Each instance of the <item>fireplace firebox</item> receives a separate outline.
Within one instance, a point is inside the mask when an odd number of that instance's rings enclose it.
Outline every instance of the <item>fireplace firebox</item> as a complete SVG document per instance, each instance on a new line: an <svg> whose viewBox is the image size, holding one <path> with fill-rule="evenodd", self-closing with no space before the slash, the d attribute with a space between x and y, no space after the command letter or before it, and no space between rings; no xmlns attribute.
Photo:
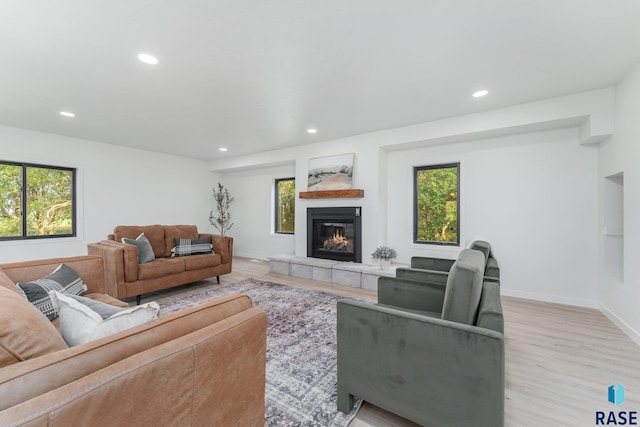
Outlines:
<svg viewBox="0 0 640 427"><path fill-rule="evenodd" d="M340 261L362 262L361 245L361 207L331 207L327 208L307 208L307 256Z"/></svg>

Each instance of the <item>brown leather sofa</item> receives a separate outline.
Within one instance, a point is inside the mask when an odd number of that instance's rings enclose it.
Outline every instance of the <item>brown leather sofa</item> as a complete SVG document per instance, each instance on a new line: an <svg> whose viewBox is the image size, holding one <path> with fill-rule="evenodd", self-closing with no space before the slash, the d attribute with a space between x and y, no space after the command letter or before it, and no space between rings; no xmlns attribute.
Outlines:
<svg viewBox="0 0 640 427"><path fill-rule="evenodd" d="M0 426L121 426L125 425L170 426L178 425L201 426L227 425L264 426L266 331L266 313L252 306L249 296L237 294L209 301L101 339L69 348L62 342L63 348L45 350L45 339L31 340L34 336L59 333L49 320L19 295L15 288L14 282L35 280L51 272L61 263L67 264L77 272L89 288L89 296L107 302L122 303L104 294L104 277L101 257L81 256L0 265L0 312L0 349L21 348L26 353L43 353L29 357L18 357L25 360L8 361L7 357L0 357ZM34 316L22 332L15 330L19 320Z"/></svg>
<svg viewBox="0 0 640 427"><path fill-rule="evenodd" d="M199 233L195 225L150 225L148 226L116 226L112 234L108 234L108 240L88 244L88 254L100 256L104 259L106 293L120 299L136 296L139 305L142 294L189 283L216 276L220 282L219 276L232 272L233 238L219 235ZM171 257L174 246L174 238L195 239L211 236L214 253L177 257ZM152 247L156 259L143 264L138 264L138 247L123 243L121 238L136 239L142 232L146 236Z"/></svg>

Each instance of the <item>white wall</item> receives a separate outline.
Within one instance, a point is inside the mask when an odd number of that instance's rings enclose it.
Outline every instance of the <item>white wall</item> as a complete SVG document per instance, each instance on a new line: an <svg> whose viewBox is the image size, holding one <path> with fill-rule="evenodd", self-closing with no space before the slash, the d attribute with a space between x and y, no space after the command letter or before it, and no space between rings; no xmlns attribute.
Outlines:
<svg viewBox="0 0 640 427"><path fill-rule="evenodd" d="M290 148L211 162L211 169L220 174L222 182L235 192L239 208L254 215L272 215L272 189L261 187L263 177L272 185L273 179L253 170L284 161L294 164L298 192L306 189L309 158L349 153L355 153L354 187L364 189L365 197L361 199L296 199L296 228L294 254L306 257L306 208L314 206L361 206L363 219L363 262L372 264L370 254L379 244L389 244L399 251L399 262L408 263L411 256L419 255L455 258L461 248L412 244L412 166L461 161L461 241L463 247L475 238L485 238L492 242L503 270L503 292L508 295L593 307L597 306L597 242L598 212L597 147L583 143L598 141L612 129L613 96L611 90L603 90L495 111ZM252 236L264 236L271 224L236 215L239 219L233 231L236 246L244 248L252 245ZM290 252L273 238L265 237L252 246L251 257L260 258Z"/></svg>
<svg viewBox="0 0 640 427"><path fill-rule="evenodd" d="M79 139L8 127L0 126L0 159L77 168L77 237L21 241L10 241L0 242L0 262L5 262L86 254L86 244L104 239L117 225L174 224L196 224L201 230L209 230L208 215L212 205L211 189L214 181L206 162Z"/></svg>
<svg viewBox="0 0 640 427"><path fill-rule="evenodd" d="M578 145L578 128L568 128L417 149L389 152L389 180L388 215L389 243L398 250L400 262L409 262L410 256L417 255L456 258L460 248L442 247L412 243L413 223L413 166L460 162L461 240L462 247L479 238L488 239L501 266L502 294L593 307L597 305L597 249L596 245L597 209L597 148Z"/></svg>
<svg viewBox="0 0 640 427"><path fill-rule="evenodd" d="M295 249L295 237L291 235L274 233L275 220L274 215L275 179L290 178L295 176L295 164L290 164L238 171L233 171L218 175L219 179L225 186L234 198L231 208L233 227L227 234L234 238L234 255L252 258L265 259L270 255L283 254L293 254Z"/></svg>
<svg viewBox="0 0 640 427"><path fill-rule="evenodd" d="M640 299L640 238L640 193L640 122L640 68L639 65L621 81L616 90L615 117L616 121L615 132L610 141L601 145L599 158L600 216L600 226L598 230L600 252L599 299L602 311L606 314L640 344L640 311L637 306ZM624 234L623 271L622 280L605 272L603 246L604 212L609 208L605 205L603 192L605 177L621 173L624 175L623 201Z"/></svg>

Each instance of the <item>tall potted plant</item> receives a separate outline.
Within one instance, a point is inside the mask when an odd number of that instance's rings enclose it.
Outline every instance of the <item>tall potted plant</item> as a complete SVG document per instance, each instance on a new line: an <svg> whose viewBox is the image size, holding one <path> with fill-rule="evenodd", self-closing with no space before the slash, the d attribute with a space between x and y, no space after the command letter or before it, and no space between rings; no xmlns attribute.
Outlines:
<svg viewBox="0 0 640 427"><path fill-rule="evenodd" d="M217 214L215 216L213 210L210 211L209 221L220 233L221 235L225 235L228 230L234 225L231 220L230 206L234 199L223 185L218 181L218 188L213 188L213 197L216 204Z"/></svg>
<svg viewBox="0 0 640 427"><path fill-rule="evenodd" d="M384 245L376 248L376 249L371 255L373 259L378 259L380 262L380 268L383 270L387 270L390 268L390 264L391 260L397 258L397 253L394 249Z"/></svg>

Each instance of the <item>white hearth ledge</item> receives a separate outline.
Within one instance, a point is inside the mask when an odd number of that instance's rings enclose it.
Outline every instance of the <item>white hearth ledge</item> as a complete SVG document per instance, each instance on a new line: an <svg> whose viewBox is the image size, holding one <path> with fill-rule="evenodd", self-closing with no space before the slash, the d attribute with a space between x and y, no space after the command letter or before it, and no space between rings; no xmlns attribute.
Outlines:
<svg viewBox="0 0 640 427"><path fill-rule="evenodd" d="M404 264L391 264L390 270L381 270L379 266L366 264L338 261L291 255L277 255L269 257L269 271L273 273L326 282L340 285L377 291L377 285L378 277L382 276L395 277L395 270L399 267L409 267Z"/></svg>

